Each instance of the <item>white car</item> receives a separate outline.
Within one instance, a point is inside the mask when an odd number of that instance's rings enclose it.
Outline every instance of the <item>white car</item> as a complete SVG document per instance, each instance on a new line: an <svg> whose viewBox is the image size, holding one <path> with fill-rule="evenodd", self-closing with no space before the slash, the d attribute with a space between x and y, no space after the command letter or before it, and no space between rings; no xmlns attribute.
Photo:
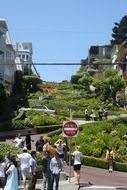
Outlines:
<svg viewBox="0 0 127 190"><path fill-rule="evenodd" d="M55 110L48 109L47 106L43 105L37 105L35 106L31 107L33 108L25 108L23 107L18 110L21 111L29 111L30 110L41 111L45 112L49 114L54 114L55 112Z"/></svg>

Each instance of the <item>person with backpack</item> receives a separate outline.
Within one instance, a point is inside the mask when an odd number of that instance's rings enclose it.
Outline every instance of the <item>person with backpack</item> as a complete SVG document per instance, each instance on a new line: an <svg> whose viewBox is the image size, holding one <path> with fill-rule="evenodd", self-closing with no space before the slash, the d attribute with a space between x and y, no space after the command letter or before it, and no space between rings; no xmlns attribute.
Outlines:
<svg viewBox="0 0 127 190"><path fill-rule="evenodd" d="M112 148L113 147L108 147L106 154L106 159L108 162L108 169L109 173L112 173L113 169L113 164L115 156L114 157L114 152Z"/></svg>

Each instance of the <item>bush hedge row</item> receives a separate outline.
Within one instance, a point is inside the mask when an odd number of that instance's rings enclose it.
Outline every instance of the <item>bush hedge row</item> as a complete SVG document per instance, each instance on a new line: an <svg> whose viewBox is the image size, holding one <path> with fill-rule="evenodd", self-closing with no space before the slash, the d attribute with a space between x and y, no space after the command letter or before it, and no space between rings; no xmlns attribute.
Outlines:
<svg viewBox="0 0 127 190"><path fill-rule="evenodd" d="M106 169L108 169L108 163L106 159L102 159L89 156L83 156L82 164L87 166L99 168ZM114 170L123 172L127 172L127 163L114 162L114 168L113 166Z"/></svg>
<svg viewBox="0 0 127 190"><path fill-rule="evenodd" d="M43 126L37 126L33 127L35 128L37 133L42 133L49 132L54 131L55 135L56 134L56 130L57 130L61 129L62 127L62 123L61 125L57 125ZM61 131L62 130L60 130L60 131ZM52 133L53 133L54 132L52 132Z"/></svg>

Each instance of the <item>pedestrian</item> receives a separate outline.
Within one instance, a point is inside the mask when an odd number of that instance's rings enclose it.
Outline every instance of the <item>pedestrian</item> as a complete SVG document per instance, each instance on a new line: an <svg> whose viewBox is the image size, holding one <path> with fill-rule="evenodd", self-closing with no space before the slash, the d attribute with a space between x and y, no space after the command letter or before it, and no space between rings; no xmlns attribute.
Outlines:
<svg viewBox="0 0 127 190"><path fill-rule="evenodd" d="M5 184L4 190L18 190L18 175L17 164L15 155L11 156L10 162L11 161L9 166L7 170L6 171L7 177L8 175L7 179L6 186Z"/></svg>
<svg viewBox="0 0 127 190"><path fill-rule="evenodd" d="M30 174L31 178L30 176L30 181L28 189L31 190L35 190L35 188L37 180L37 168L36 155L36 151L32 150L34 151L31 151L31 158L29 162L30 164Z"/></svg>
<svg viewBox="0 0 127 190"><path fill-rule="evenodd" d="M5 157L6 170L9 166L11 161L11 151L7 151L7 153ZM7 179L7 175L5 171L5 185L6 183Z"/></svg>
<svg viewBox="0 0 127 190"><path fill-rule="evenodd" d="M85 110L85 119L86 121L89 120L89 116L87 108Z"/></svg>
<svg viewBox="0 0 127 190"><path fill-rule="evenodd" d="M31 141L32 143L31 135L31 131L28 131L27 136L26 134L25 140L26 146L28 150L31 150Z"/></svg>
<svg viewBox="0 0 127 190"><path fill-rule="evenodd" d="M26 190L26 180L30 178L30 161L31 157L30 153L27 152L27 148L25 146L23 149L23 153L21 153L18 157L20 161L21 173L23 180L23 182L24 190Z"/></svg>
<svg viewBox="0 0 127 190"><path fill-rule="evenodd" d="M42 160L43 174L43 190L51 190L51 174L50 165L51 159L50 152L49 151L45 151L44 154L44 156Z"/></svg>
<svg viewBox="0 0 127 190"><path fill-rule="evenodd" d="M5 173L6 163L5 163L2 155L0 155L0 186L2 189L3 190L5 185Z"/></svg>
<svg viewBox="0 0 127 190"><path fill-rule="evenodd" d="M93 121L97 120L96 119L95 109L94 111L92 108L91 115L90 116Z"/></svg>
<svg viewBox="0 0 127 190"><path fill-rule="evenodd" d="M106 152L106 159L108 162L108 169L109 173L112 173L113 169L113 164L115 157L114 152L112 148L113 147L108 147L107 151Z"/></svg>
<svg viewBox="0 0 127 190"><path fill-rule="evenodd" d="M61 159L63 165L64 163L64 147L67 145L60 139L59 139L55 142L54 146L55 145L58 153L59 155L60 160Z"/></svg>
<svg viewBox="0 0 127 190"><path fill-rule="evenodd" d="M99 110L99 120L102 120L103 116L103 111L101 107Z"/></svg>
<svg viewBox="0 0 127 190"><path fill-rule="evenodd" d="M64 150L64 163L68 164L68 156L69 148L67 140L67 137L64 137L64 145L65 143Z"/></svg>
<svg viewBox="0 0 127 190"><path fill-rule="evenodd" d="M103 116L107 121L108 117L108 112L104 107L103 114Z"/></svg>
<svg viewBox="0 0 127 190"><path fill-rule="evenodd" d="M74 163L73 168L75 180L75 184L78 185L80 181L80 172L81 166L82 154L79 149L81 148L78 146L76 146L76 148L72 155L73 158L74 156Z"/></svg>
<svg viewBox="0 0 127 190"><path fill-rule="evenodd" d="M52 147L48 139L47 138L44 140L43 151L43 152L47 151L51 152L51 149Z"/></svg>
<svg viewBox="0 0 127 190"><path fill-rule="evenodd" d="M15 147L22 148L24 147L24 142L22 138L21 139L21 135L20 132L17 136L12 142L15 143Z"/></svg>
<svg viewBox="0 0 127 190"><path fill-rule="evenodd" d="M62 170L63 166L60 157L59 159L59 155L57 151L56 151L54 156L51 160L50 165L50 169L52 174L51 177L51 190L53 190L54 183L55 181L55 190L58 190L59 186L60 173Z"/></svg>
<svg viewBox="0 0 127 190"><path fill-rule="evenodd" d="M36 147L36 151L38 152L42 152L43 150L44 141L43 136L40 136L38 140L37 140L35 145Z"/></svg>

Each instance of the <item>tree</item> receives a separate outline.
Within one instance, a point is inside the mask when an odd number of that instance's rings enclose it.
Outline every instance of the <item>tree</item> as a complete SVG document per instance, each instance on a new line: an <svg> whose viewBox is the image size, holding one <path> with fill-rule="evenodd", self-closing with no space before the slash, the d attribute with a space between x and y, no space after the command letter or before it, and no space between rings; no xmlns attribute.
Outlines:
<svg viewBox="0 0 127 190"><path fill-rule="evenodd" d="M115 24L115 25L113 29L111 30L113 31L112 35L113 39L112 38L111 43L112 45L116 44L120 44L126 40L127 40L127 16L124 16L118 24L117 22L113 24Z"/></svg>
<svg viewBox="0 0 127 190"><path fill-rule="evenodd" d="M116 100L116 96L118 92L122 90L125 86L125 82L121 77L117 76L111 77L113 76L106 78L100 81L101 80L98 80L94 81L93 85L95 86L97 95L101 95L103 98L103 100L107 100L112 99L112 100L115 105Z"/></svg>
<svg viewBox="0 0 127 190"><path fill-rule="evenodd" d="M24 93L23 84L23 75L22 71L16 71L15 76L15 81L14 79L15 82L13 88L13 94L16 95L20 95Z"/></svg>
<svg viewBox="0 0 127 190"><path fill-rule="evenodd" d="M8 92L5 86L6 85L0 84L0 114L2 112L3 108L8 97Z"/></svg>
<svg viewBox="0 0 127 190"><path fill-rule="evenodd" d="M40 78L37 77L39 76L33 75L25 75L24 77L23 75L23 80L24 86L26 91L33 92L37 91L39 88L39 84L41 84L41 82L42 82Z"/></svg>
<svg viewBox="0 0 127 190"><path fill-rule="evenodd" d="M71 78L71 83L74 84L80 84L78 83L79 79L83 76L80 74L75 74L77 75L72 75Z"/></svg>
<svg viewBox="0 0 127 190"><path fill-rule="evenodd" d="M92 77L88 76L89 75L84 75L83 77L79 79L79 84L81 84L86 88L84 89L89 90L89 87L93 80Z"/></svg>
<svg viewBox="0 0 127 190"><path fill-rule="evenodd" d="M114 77L118 75L118 70L117 70L113 68L109 68L111 67L107 68L106 68L104 72L104 73L105 78L112 77L110 76Z"/></svg>

